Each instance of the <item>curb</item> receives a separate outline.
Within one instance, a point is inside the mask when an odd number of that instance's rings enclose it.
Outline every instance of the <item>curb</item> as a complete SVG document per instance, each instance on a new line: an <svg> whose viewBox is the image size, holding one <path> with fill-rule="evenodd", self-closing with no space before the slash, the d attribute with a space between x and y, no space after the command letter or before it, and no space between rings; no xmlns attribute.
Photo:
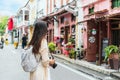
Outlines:
<svg viewBox="0 0 120 80"><path fill-rule="evenodd" d="M115 77L120 79L120 72L114 72L110 74L112 75L111 76Z"/></svg>
<svg viewBox="0 0 120 80"><path fill-rule="evenodd" d="M120 78L119 76L116 75L118 74L114 74L119 71L117 70L107 69L101 66L96 65L94 64L90 64L92 63L82 60L74 60L64 56L65 55L57 54L52 54L57 58L62 59L67 61L68 62L73 63L71 64L76 64L83 67L93 70L100 73L104 73L103 74L115 77Z"/></svg>

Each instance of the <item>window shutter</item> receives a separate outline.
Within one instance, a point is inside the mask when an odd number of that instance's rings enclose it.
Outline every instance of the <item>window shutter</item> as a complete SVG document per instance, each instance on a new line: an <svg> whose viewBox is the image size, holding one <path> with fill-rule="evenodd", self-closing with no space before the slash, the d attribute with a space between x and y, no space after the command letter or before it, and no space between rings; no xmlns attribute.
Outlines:
<svg viewBox="0 0 120 80"><path fill-rule="evenodd" d="M118 0L118 7L120 7L120 0Z"/></svg>
<svg viewBox="0 0 120 80"><path fill-rule="evenodd" d="M112 0L112 8L118 7L120 0Z"/></svg>

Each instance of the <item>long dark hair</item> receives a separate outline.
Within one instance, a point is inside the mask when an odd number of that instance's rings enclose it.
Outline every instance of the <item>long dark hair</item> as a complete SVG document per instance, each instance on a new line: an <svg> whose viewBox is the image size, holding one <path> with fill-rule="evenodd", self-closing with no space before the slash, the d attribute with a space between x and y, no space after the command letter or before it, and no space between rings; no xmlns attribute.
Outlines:
<svg viewBox="0 0 120 80"><path fill-rule="evenodd" d="M40 22L36 22L35 25L35 26L32 38L29 44L28 45L28 46L32 45L33 47L32 53L33 52L35 54L39 54L39 50L41 46L41 42L44 37L46 36L47 32L47 26L46 22L42 21L38 21Z"/></svg>

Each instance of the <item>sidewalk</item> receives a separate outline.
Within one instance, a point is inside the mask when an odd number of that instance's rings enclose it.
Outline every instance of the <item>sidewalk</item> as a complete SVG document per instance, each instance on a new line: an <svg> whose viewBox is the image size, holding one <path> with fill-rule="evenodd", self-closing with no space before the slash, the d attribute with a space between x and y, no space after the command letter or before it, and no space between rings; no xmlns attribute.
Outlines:
<svg viewBox="0 0 120 80"><path fill-rule="evenodd" d="M56 58L63 59L71 63L76 64L80 66L82 66L89 69L102 73L108 75L115 77L120 78L120 70L118 73L118 70L109 69L105 68L105 65L99 66L91 63L84 60L79 60L69 59L71 58L64 56L66 55L60 54L53 54Z"/></svg>

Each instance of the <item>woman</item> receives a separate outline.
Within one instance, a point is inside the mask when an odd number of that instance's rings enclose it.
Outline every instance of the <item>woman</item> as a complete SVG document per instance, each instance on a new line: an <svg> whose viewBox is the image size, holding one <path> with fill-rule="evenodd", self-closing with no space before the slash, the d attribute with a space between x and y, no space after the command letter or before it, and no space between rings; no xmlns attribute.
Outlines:
<svg viewBox="0 0 120 80"><path fill-rule="evenodd" d="M14 41L14 46L16 50L18 47L18 38L19 37L15 36Z"/></svg>
<svg viewBox="0 0 120 80"><path fill-rule="evenodd" d="M30 73L30 80L48 80L48 72L49 64L53 64L54 62L54 60L50 60L48 54L49 51L48 50L47 42L46 38L47 30L47 24L45 22L41 21L42 22L37 22L35 25L35 26L32 38L29 44L27 45L30 46L32 45L33 46L33 50L32 50L35 55L36 55L36 59L39 60L39 64L36 70L37 71L31 72ZM41 56L41 60L40 58Z"/></svg>

